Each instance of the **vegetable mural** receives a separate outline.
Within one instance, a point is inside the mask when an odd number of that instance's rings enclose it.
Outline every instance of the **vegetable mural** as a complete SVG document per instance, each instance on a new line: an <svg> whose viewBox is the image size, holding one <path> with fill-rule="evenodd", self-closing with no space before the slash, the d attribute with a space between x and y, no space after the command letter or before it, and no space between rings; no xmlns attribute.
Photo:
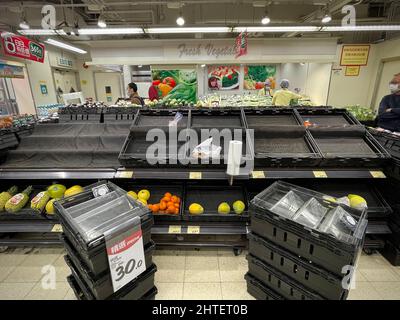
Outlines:
<svg viewBox="0 0 400 320"><path fill-rule="evenodd" d="M235 90L239 89L239 74L240 66L208 66L208 88L212 90Z"/></svg>
<svg viewBox="0 0 400 320"><path fill-rule="evenodd" d="M244 90L256 90L264 88L267 78L270 82L271 89L275 89L276 85L276 78L275 80L276 72L276 66L270 65L248 65L250 66L245 66L244 71Z"/></svg>
<svg viewBox="0 0 400 320"><path fill-rule="evenodd" d="M165 103L169 102L176 103L174 102L181 103L184 105L191 103L195 103L197 99L197 75L195 69L189 69L187 70L152 70L153 85L157 87L159 92L160 99Z"/></svg>

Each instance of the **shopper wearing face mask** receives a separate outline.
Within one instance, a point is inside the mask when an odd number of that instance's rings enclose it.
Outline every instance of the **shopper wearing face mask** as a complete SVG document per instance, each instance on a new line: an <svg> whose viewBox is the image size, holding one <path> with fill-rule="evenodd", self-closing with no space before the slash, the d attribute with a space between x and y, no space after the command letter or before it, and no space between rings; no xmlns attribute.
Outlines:
<svg viewBox="0 0 400 320"><path fill-rule="evenodd" d="M394 76L392 81L390 82L389 87L391 94L384 97L381 102L379 107L378 120L378 126L384 129L392 131L400 131L400 72Z"/></svg>
<svg viewBox="0 0 400 320"><path fill-rule="evenodd" d="M136 84L132 82L128 84L127 90L128 100L130 100L132 104L144 106L144 101L139 95L137 91L138 89Z"/></svg>

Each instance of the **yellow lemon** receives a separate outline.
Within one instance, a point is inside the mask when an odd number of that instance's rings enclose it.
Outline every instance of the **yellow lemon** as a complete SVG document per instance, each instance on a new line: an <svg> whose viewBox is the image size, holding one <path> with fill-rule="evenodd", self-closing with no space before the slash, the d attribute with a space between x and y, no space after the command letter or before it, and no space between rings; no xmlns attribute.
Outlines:
<svg viewBox="0 0 400 320"><path fill-rule="evenodd" d="M199 204L195 203L192 203L189 207L189 213L193 215L203 214L202 213L204 212L204 208Z"/></svg>
<svg viewBox="0 0 400 320"><path fill-rule="evenodd" d="M243 201L239 200L238 200L233 203L233 209L236 214L242 214L245 209L245 205Z"/></svg>
<svg viewBox="0 0 400 320"><path fill-rule="evenodd" d="M147 200L145 200L140 198L137 200L143 204L143 205L147 206Z"/></svg>
<svg viewBox="0 0 400 320"><path fill-rule="evenodd" d="M145 200L147 201L150 197L150 192L148 190L144 189L142 191L141 189L138 193L138 198L141 199Z"/></svg>
<svg viewBox="0 0 400 320"><path fill-rule="evenodd" d="M126 193L134 199L137 200L138 198L138 197L137 193L133 191L128 191L130 192Z"/></svg>
<svg viewBox="0 0 400 320"><path fill-rule="evenodd" d="M231 209L228 203L224 202L222 202L218 207L218 213L223 214L229 214Z"/></svg>

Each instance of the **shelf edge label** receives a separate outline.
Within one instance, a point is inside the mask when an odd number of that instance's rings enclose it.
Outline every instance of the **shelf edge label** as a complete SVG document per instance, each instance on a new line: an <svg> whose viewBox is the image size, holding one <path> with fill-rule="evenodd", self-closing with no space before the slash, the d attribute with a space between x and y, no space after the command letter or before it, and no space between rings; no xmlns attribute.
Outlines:
<svg viewBox="0 0 400 320"><path fill-rule="evenodd" d="M324 171L313 171L314 177L317 178L328 178L327 173Z"/></svg>
<svg viewBox="0 0 400 320"><path fill-rule="evenodd" d="M168 229L168 233L171 234L181 234L182 232L182 227L179 225L170 225Z"/></svg>
<svg viewBox="0 0 400 320"><path fill-rule="evenodd" d="M264 171L252 171L251 175L253 179L264 179L266 176Z"/></svg>
<svg viewBox="0 0 400 320"><path fill-rule="evenodd" d="M370 171L371 176L374 178L386 178L386 175L381 171Z"/></svg>
<svg viewBox="0 0 400 320"><path fill-rule="evenodd" d="M188 226L187 229L187 234L200 234L200 226Z"/></svg>
<svg viewBox="0 0 400 320"><path fill-rule="evenodd" d="M189 179L202 179L202 172L190 172L189 175Z"/></svg>

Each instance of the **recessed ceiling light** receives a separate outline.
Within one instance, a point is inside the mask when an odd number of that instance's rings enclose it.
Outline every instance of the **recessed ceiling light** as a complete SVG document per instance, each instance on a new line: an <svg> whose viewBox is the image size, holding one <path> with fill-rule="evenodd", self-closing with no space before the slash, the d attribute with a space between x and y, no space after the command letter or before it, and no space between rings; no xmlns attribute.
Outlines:
<svg viewBox="0 0 400 320"><path fill-rule="evenodd" d="M26 30L30 29L30 27L28 23L27 24L26 20L22 20L19 24L19 27L24 30Z"/></svg>
<svg viewBox="0 0 400 320"><path fill-rule="evenodd" d="M104 19L100 18L99 17L97 25L101 28L106 28L107 26L107 25Z"/></svg>
<svg viewBox="0 0 400 320"><path fill-rule="evenodd" d="M262 18L261 23L264 25L266 25L270 23L271 21L271 19L267 16L266 16Z"/></svg>
<svg viewBox="0 0 400 320"><path fill-rule="evenodd" d="M182 26L185 24L185 21L183 17L181 16L179 17L178 17L176 21L177 25Z"/></svg>
<svg viewBox="0 0 400 320"><path fill-rule="evenodd" d="M326 14L322 19L321 22L325 24L330 22L332 21L332 17L330 15Z"/></svg>

